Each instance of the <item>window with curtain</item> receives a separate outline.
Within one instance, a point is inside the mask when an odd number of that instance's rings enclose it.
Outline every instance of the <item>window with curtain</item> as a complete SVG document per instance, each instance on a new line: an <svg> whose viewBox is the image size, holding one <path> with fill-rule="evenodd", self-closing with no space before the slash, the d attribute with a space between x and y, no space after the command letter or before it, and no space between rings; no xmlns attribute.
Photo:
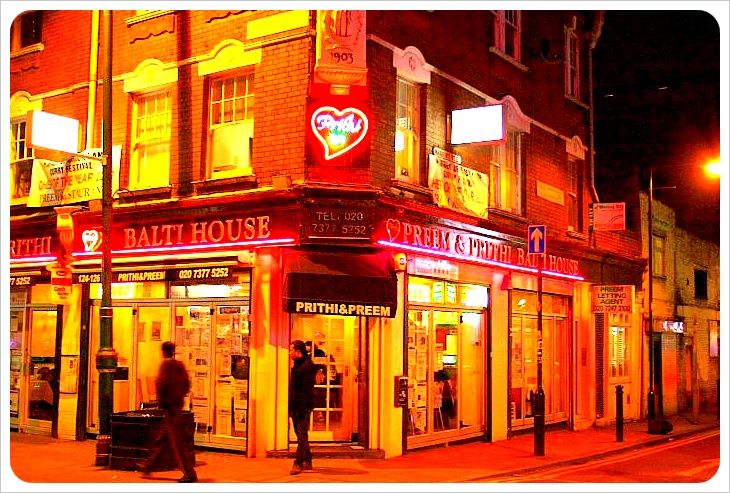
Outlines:
<svg viewBox="0 0 730 493"><path fill-rule="evenodd" d="M254 121L254 73L247 73L215 79L211 81L209 103L209 158L208 177L212 179L227 178L252 174L252 160Z"/></svg>
<svg viewBox="0 0 730 493"><path fill-rule="evenodd" d="M132 155L130 161L129 190L170 186L170 145L172 118L171 99L169 90L151 94L135 95L133 101Z"/></svg>
<svg viewBox="0 0 730 493"><path fill-rule="evenodd" d="M566 195L568 216L568 225L571 230L579 232L582 230L580 196L581 198L581 162L573 159L568 159L568 175L569 183Z"/></svg>
<svg viewBox="0 0 730 493"><path fill-rule="evenodd" d="M666 276L665 253L665 237L659 235L653 234L653 257L652 261L653 265L653 273L655 276L664 277Z"/></svg>
<svg viewBox="0 0 730 493"><path fill-rule="evenodd" d="M415 184L420 184L419 151L420 94L419 85L398 77L397 83L395 153L396 157L395 178Z"/></svg>
<svg viewBox="0 0 730 493"><path fill-rule="evenodd" d="M490 207L519 215L522 215L522 199L521 192L522 188L521 139L521 132L507 128L505 142L496 146L488 148L491 153L490 166Z"/></svg>
<svg viewBox="0 0 730 493"><path fill-rule="evenodd" d="M608 314L609 328L608 354L610 369L610 377L627 377L629 374L628 368L627 333L630 322L628 314Z"/></svg>
<svg viewBox="0 0 730 493"><path fill-rule="evenodd" d="M11 122L10 129L10 187L11 199L27 199L30 189L30 185L32 166L33 150L26 146L26 120Z"/></svg>

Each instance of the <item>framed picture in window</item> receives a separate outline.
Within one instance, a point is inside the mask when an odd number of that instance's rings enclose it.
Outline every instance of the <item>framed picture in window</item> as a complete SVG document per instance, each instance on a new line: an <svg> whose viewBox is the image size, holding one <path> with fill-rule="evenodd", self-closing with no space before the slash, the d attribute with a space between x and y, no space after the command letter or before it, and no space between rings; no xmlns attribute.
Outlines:
<svg viewBox="0 0 730 493"><path fill-rule="evenodd" d="M161 339L161 322L157 321L153 321L152 323L150 340L155 341L160 341Z"/></svg>
<svg viewBox="0 0 730 493"><path fill-rule="evenodd" d="M137 342L144 342L146 339L146 322L138 322L137 327Z"/></svg>

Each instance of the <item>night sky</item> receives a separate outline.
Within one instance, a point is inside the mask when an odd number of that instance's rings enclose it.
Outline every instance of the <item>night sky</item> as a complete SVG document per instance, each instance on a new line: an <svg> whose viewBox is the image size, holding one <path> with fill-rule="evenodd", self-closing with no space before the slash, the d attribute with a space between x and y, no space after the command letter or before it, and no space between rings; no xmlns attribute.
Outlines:
<svg viewBox="0 0 730 493"><path fill-rule="evenodd" d="M654 198L675 208L678 226L719 243L720 233L720 180L707 178L697 166L720 157L720 27L711 14L698 10L676 11L649 10L627 11L607 10L602 33L594 52L596 155L596 178L616 184L629 179L633 171L644 191L648 189L647 169L650 164L654 167ZM611 202L612 194L611 185L597 183L600 201Z"/></svg>

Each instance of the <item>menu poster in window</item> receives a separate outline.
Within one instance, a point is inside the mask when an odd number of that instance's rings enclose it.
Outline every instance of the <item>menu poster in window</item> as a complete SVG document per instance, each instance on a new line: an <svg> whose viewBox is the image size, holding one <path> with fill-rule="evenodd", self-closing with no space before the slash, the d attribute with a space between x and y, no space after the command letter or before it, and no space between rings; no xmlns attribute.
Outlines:
<svg viewBox="0 0 730 493"><path fill-rule="evenodd" d="M425 331L421 330L420 330L416 332L416 336L417 348L420 351L425 351L427 347L428 342L428 338Z"/></svg>
<svg viewBox="0 0 730 493"><path fill-rule="evenodd" d="M218 409L224 409L231 410L232 394L232 382L226 379L217 379L217 388L216 405Z"/></svg>
<svg viewBox="0 0 730 493"><path fill-rule="evenodd" d="M225 350L220 353L220 360L219 358L220 367L218 371L219 376L226 376L230 375L231 365L231 354Z"/></svg>
<svg viewBox="0 0 730 493"><path fill-rule="evenodd" d="M231 435L231 428L232 414L230 410L223 410L219 409L216 414L216 435Z"/></svg>
<svg viewBox="0 0 730 493"><path fill-rule="evenodd" d="M208 371L199 371L195 372L195 376L193 384L193 395L197 398L206 398L208 394Z"/></svg>
<svg viewBox="0 0 730 493"><path fill-rule="evenodd" d="M247 422L247 410L243 409L236 409L234 413L234 431L245 431Z"/></svg>
<svg viewBox="0 0 730 493"><path fill-rule="evenodd" d="M137 340L138 342L142 342L146 341L146 322L138 322L137 325Z"/></svg>
<svg viewBox="0 0 730 493"><path fill-rule="evenodd" d="M160 341L161 339L161 326L162 326L161 322L157 321L153 321L152 323L150 339L152 341Z"/></svg>
<svg viewBox="0 0 730 493"><path fill-rule="evenodd" d="M234 407L237 409L246 409L248 400L248 382L246 379L241 381L236 381L235 385L234 402Z"/></svg>
<svg viewBox="0 0 730 493"><path fill-rule="evenodd" d="M422 381L427 380L427 355L425 352L417 353L416 372L416 376L417 380Z"/></svg>

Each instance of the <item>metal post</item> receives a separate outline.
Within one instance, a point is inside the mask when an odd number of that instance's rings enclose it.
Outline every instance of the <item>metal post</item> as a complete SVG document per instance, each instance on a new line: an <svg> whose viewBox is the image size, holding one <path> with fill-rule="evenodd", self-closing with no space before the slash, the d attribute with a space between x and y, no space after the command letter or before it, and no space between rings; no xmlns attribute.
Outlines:
<svg viewBox="0 0 730 493"><path fill-rule="evenodd" d="M111 161L112 149L111 129L112 125L112 66L112 11L103 10L103 27L105 34L105 70L103 82L103 150L104 156L102 182L102 264L101 273L102 295L100 311L100 345L96 357L96 365L99 372L99 428L96 447L96 466L109 465L111 445L111 415L113 408L113 379L117 364L117 354L113 348L112 325L111 282L112 268L111 245L110 237L111 233L112 208L111 191L112 169Z"/></svg>
<svg viewBox="0 0 730 493"><path fill-rule="evenodd" d="M544 253L538 256L538 272L537 285L538 289L537 312L537 330L538 334L537 347L537 383L538 389L535 395L533 404L534 426L534 455L539 456L544 456L545 414L544 404L545 402L545 395L542 386L542 284L542 274Z"/></svg>
<svg viewBox="0 0 730 493"><path fill-rule="evenodd" d="M616 391L616 442L624 442L623 433L623 385L618 385L615 387Z"/></svg>
<svg viewBox="0 0 730 493"><path fill-rule="evenodd" d="M648 350L649 364L649 380L647 402L647 419L648 431L652 432L652 423L655 418L654 369L653 307L652 309L653 301L653 169L650 165L649 170L649 189L648 212L648 302L649 346Z"/></svg>

